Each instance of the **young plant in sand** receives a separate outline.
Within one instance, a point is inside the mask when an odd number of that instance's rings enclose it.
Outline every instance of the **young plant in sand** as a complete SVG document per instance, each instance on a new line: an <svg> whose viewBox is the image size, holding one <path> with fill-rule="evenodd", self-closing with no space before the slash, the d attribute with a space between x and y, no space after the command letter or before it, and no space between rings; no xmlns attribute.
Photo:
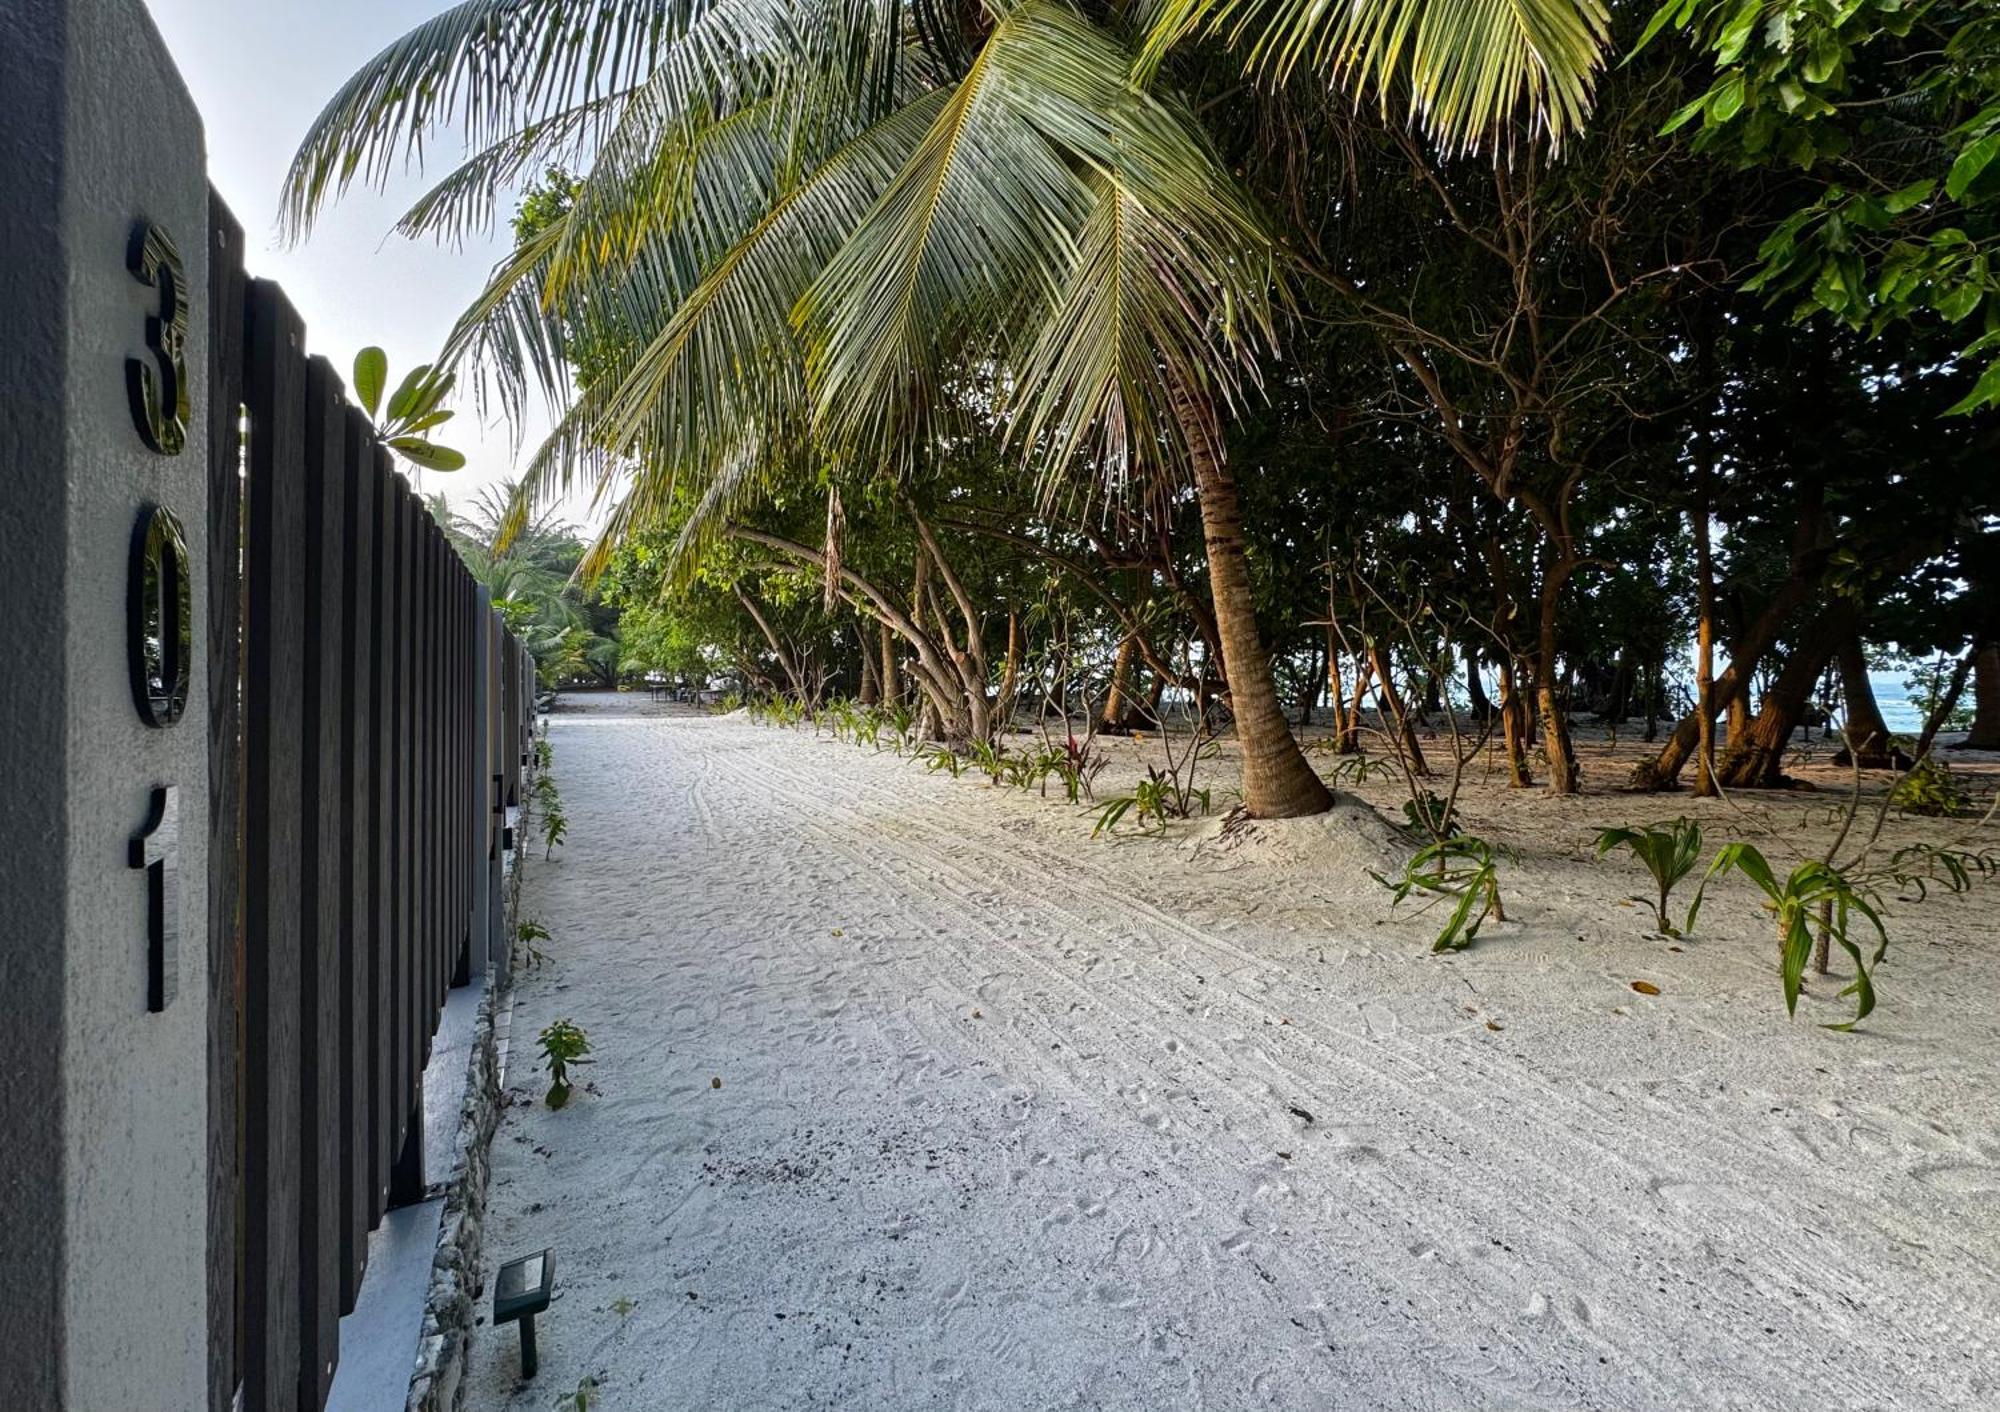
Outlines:
<svg viewBox="0 0 2000 1412"><path fill-rule="evenodd" d="M920 746L913 758L922 760L931 773L948 772L955 780L964 774L970 762L959 755L948 746L940 743Z"/></svg>
<svg viewBox="0 0 2000 1412"><path fill-rule="evenodd" d="M567 818L553 774L545 771L537 775L533 788L534 793L536 822L545 842L545 861L552 859L553 849L564 841L567 831Z"/></svg>
<svg viewBox="0 0 2000 1412"><path fill-rule="evenodd" d="M1881 961L1887 950L1888 938L1873 890L1859 885L1825 859L1807 859L1781 879L1756 845L1744 841L1725 845L1715 857L1689 911L1687 927L1692 932L1708 881L1731 870L1741 872L1762 892L1777 929L1781 975L1788 1013L1795 1014L1806 965L1813 949L1815 922L1824 936L1839 944L1855 963L1856 977L1838 996L1855 996L1857 1010L1850 1020L1824 1026L1846 1032L1874 1009L1875 997L1870 968ZM1858 919L1863 920L1874 930L1876 941L1872 956L1864 956Z"/></svg>
<svg viewBox="0 0 2000 1412"><path fill-rule="evenodd" d="M1668 937L1681 935L1669 918L1667 909L1672 890L1698 863L1704 837L1698 824L1684 817L1663 825L1650 825L1637 829L1620 827L1603 830L1596 839L1596 854L1600 858L1620 847L1629 848L1651 873L1656 887L1656 928ZM1686 926L1692 928L1692 917Z"/></svg>
<svg viewBox="0 0 2000 1412"><path fill-rule="evenodd" d="M1201 767L1215 759L1220 752L1211 732L1206 690L1196 690L1191 701L1169 700L1165 695L1156 703L1135 702L1135 710L1150 729L1131 731L1134 742L1159 749L1161 764L1147 766L1146 777L1137 783L1132 794L1109 800L1099 809L1092 837L1114 830L1129 812L1144 833L1163 834L1168 821L1211 812L1212 790L1196 783ZM1169 661L1192 661L1193 645L1184 638ZM1186 672L1182 679L1200 681L1194 672Z"/></svg>
<svg viewBox="0 0 2000 1412"><path fill-rule="evenodd" d="M1394 894L1392 906L1398 906L1416 894L1428 897L1426 907L1449 903L1451 909L1431 948L1434 953L1469 948L1486 920L1506 921L1498 884L1498 862L1502 851L1483 839L1461 833L1435 840L1414 853L1401 876L1393 879L1371 871L1371 875Z"/></svg>
<svg viewBox="0 0 2000 1412"><path fill-rule="evenodd" d="M1825 1027L1847 1032L1872 1011L1876 1002L1872 971L1885 957L1888 944L1881 893L1888 887L1915 888L1920 902L1933 882L1958 893L2000 868L2000 855L1982 841L1912 845L1896 851L1880 866L1870 861L1897 795L1893 789L1880 796L1869 833L1849 852L1849 841L1862 812L1861 765L1850 741L1849 755L1856 758L1852 783L1834 839L1820 856L1801 859L1783 879L1762 851L1747 841L1731 842L1718 852L1689 911L1688 930L1692 930L1708 881L1728 871L1739 871L1756 885L1777 926L1781 978L1789 1014L1794 1014L1809 956L1818 975L1827 973L1831 945L1837 943L1855 963L1855 979L1837 995L1855 998L1856 1012L1849 1020ZM1998 800L1973 827L1982 830L2000 809ZM1874 932L1873 952L1866 952L1867 929ZM1928 757L1919 757L1910 774L1923 769Z"/></svg>
<svg viewBox="0 0 2000 1412"><path fill-rule="evenodd" d="M591 1051L585 1031L567 1019L559 1019L541 1031L538 1042L551 1083L545 1101L551 1109L559 1109L566 1105L572 1091L569 1071L571 1067L594 1062L587 1057Z"/></svg>
<svg viewBox="0 0 2000 1412"><path fill-rule="evenodd" d="M551 934L542 923L535 919L523 919L517 926L516 937L523 950L528 965L532 967L538 966L548 959L548 954L539 944L553 940Z"/></svg>
<svg viewBox="0 0 2000 1412"><path fill-rule="evenodd" d="M1107 801L1099 811L1091 837L1115 830L1128 813L1133 816L1142 834L1163 834L1170 820L1192 817L1196 812L1206 815L1212 807L1211 791L1206 787L1196 788L1149 766L1148 775L1135 786L1134 794Z"/></svg>
<svg viewBox="0 0 2000 1412"><path fill-rule="evenodd" d="M976 740L968 743L967 754L970 762L989 778L989 787L996 787L1009 769L1006 748L990 741Z"/></svg>

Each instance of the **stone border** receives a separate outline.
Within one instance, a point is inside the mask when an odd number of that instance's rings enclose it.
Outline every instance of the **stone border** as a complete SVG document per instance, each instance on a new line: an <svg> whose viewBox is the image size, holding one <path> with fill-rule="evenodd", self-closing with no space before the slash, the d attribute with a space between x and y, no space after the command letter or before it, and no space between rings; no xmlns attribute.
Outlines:
<svg viewBox="0 0 2000 1412"><path fill-rule="evenodd" d="M455 1152L451 1175L443 1186L444 1206L405 1412L460 1412L467 1398L464 1378L477 1319L476 1302L483 1290L481 1275L484 1223L489 1188L491 1145L504 1107L504 1075L514 996L516 935L524 860L528 853L530 771L523 775L522 803L515 825L515 847L503 888L503 925L510 952L505 981L488 984L474 1023L466 1087L454 1140Z"/></svg>

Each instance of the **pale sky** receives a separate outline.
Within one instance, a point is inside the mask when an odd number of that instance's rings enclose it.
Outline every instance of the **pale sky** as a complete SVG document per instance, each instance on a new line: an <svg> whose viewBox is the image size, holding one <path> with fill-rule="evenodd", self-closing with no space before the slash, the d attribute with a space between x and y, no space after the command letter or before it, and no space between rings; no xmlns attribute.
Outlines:
<svg viewBox="0 0 2000 1412"><path fill-rule="evenodd" d="M346 379L358 348L379 343L389 354L392 383L413 365L429 360L506 246L504 218L512 203L502 201L498 235L455 250L394 235L394 221L430 183L413 172L382 194L357 188L326 212L305 242L287 249L276 235L276 214L283 175L304 132L342 81L392 40L448 6L445 0L146 0L205 121L210 177L245 229L250 272L282 283L307 325L309 350L327 356ZM460 501L513 472L509 428L495 419L482 426L469 390L452 401L459 415L433 435L468 455L468 466L457 474L423 473L422 488ZM462 144L448 135L429 148L429 176L442 175L462 155ZM546 429L539 415L523 432L524 448L531 451Z"/></svg>

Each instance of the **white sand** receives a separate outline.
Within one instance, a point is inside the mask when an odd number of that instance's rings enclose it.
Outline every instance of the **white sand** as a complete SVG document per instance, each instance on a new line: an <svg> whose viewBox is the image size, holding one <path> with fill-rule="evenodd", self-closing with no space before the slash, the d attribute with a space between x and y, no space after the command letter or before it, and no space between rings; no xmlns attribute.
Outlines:
<svg viewBox="0 0 2000 1412"><path fill-rule="evenodd" d="M1481 827L1539 830L1505 880L1512 922L1458 957L1430 956L1426 921L1397 912L1363 869L1384 864L1385 830L1356 810L1217 840L1213 823L1162 840L1098 843L1070 808L800 734L613 697L566 698L551 735L572 831L566 850L531 872L524 909L552 929L551 959L521 982L486 1244L492 1257L554 1245L562 1297L542 1322L542 1376L517 1392L514 1331L480 1332L471 1406L542 1409L592 1375L603 1408L1971 1408L2000 1404L1999 887L1906 909L1865 1033L1840 1037L1813 1024L1847 1013L1823 979L1787 1022L1765 923L1739 882L1713 900L1702 938L1673 951L1623 899L1646 883L1633 864L1583 861L1593 827L1673 814L1691 802L1479 794L1468 803ZM550 1113L532 1065L534 1032L561 1015L586 1027L598 1052L591 1092ZM1807 802L1759 806L1810 833Z"/></svg>

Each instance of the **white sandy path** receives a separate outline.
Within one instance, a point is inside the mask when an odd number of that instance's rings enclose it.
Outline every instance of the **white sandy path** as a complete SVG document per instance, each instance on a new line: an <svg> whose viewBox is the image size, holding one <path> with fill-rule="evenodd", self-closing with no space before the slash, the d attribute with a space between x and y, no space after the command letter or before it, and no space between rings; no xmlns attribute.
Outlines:
<svg viewBox="0 0 2000 1412"><path fill-rule="evenodd" d="M1807 1021L1838 1016L1829 1000L1784 1021L1762 926L1718 919L1709 940L1677 952L1641 935L1603 871L1544 861L1515 885L1517 925L1459 957L1428 956L1421 922L1386 921L1371 820L1354 815L1262 828L1248 844L1096 843L1070 810L807 736L604 697L582 697L553 718L554 757L573 829L565 853L531 873L525 909L555 933L551 959L520 984L509 1111L496 1143L489 1254L555 1245L563 1297L544 1321L542 1377L517 1390L512 1330L476 1342L472 1407L544 1407L591 1374L603 1408L966 1408L1979 1407L2000 1403L2000 1031L1993 1019L2000 969L1986 924L1967 942L1900 947L1871 1033L1842 1039ZM536 1029L561 1015L590 1030L598 1091L549 1113L528 1053Z"/></svg>

